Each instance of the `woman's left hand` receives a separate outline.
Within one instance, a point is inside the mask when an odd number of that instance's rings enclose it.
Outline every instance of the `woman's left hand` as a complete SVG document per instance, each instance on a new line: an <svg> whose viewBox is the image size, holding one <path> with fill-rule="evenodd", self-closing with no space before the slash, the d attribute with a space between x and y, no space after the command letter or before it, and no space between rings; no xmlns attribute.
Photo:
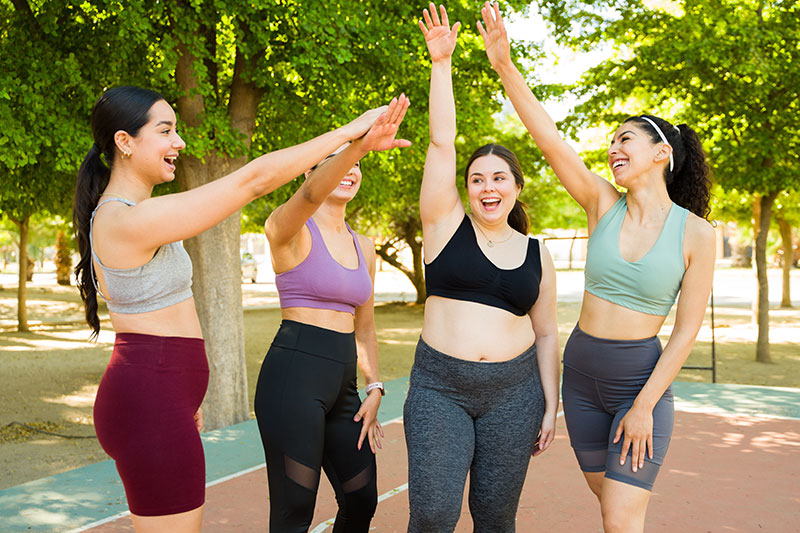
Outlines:
<svg viewBox="0 0 800 533"><path fill-rule="evenodd" d="M629 448L632 453L632 471L635 472L644 466L645 454L652 460L653 456L653 424L652 409L637 407L635 403L619 422L613 442L617 443L624 434L620 459L620 465L624 465Z"/></svg>
<svg viewBox="0 0 800 533"><path fill-rule="evenodd" d="M404 139L395 139L399 127L403 120L410 103L409 99L403 94L398 98L392 99L386 111L381 114L362 139L362 146L365 151L383 151L395 148L403 148L411 146L411 142Z"/></svg>
<svg viewBox="0 0 800 533"><path fill-rule="evenodd" d="M555 434L556 412L551 413L545 413L542 422L540 432L535 443L533 453L532 451L532 456L536 456L544 452L552 442Z"/></svg>
<svg viewBox="0 0 800 533"><path fill-rule="evenodd" d="M202 409L200 406L194 416L194 421L197 428L198 432L202 431L203 427L203 416Z"/></svg>
<svg viewBox="0 0 800 533"><path fill-rule="evenodd" d="M362 429L359 438L357 447L360 450L366 436L368 438L370 447L373 453L382 448L380 440L384 435L380 424L377 418L377 414L381 401L381 397L380 390L375 389L369 392L366 398L362 403L360 409L354 417L355 422L363 421Z"/></svg>

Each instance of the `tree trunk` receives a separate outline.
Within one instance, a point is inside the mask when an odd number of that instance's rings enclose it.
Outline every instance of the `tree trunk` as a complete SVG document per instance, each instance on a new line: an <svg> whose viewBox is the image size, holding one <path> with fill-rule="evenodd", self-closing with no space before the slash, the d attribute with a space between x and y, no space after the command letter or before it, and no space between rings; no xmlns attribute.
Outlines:
<svg viewBox="0 0 800 533"><path fill-rule="evenodd" d="M57 236L56 245L56 254L55 258L57 278L57 284L68 286L71 284L72 262L71 252L68 239L64 231L59 231Z"/></svg>
<svg viewBox="0 0 800 533"><path fill-rule="evenodd" d="M416 216L411 216L396 228L399 239L395 238L377 247L376 252L382 259L402 272L411 282L417 293L415 303L420 304L424 303L426 299L426 292L424 276L423 255L423 243L417 239L421 223ZM410 248L412 255L412 268L409 268L400 261L397 255L398 251L394 244L399 240L405 242Z"/></svg>
<svg viewBox="0 0 800 533"><path fill-rule="evenodd" d="M28 326L27 317L26 297L28 264L29 262L27 251L29 237L28 233L29 225L29 217L19 220L12 219L19 229L19 238L18 261L19 266L18 287L18 311L17 315L19 332L26 332L30 331Z"/></svg>
<svg viewBox="0 0 800 533"><path fill-rule="evenodd" d="M757 313L758 335L756 350L756 362L772 363L769 347L769 302L766 255L767 234L769 230L772 204L780 191L776 191L760 197L760 214L755 245L755 255L758 284Z"/></svg>
<svg viewBox="0 0 800 533"><path fill-rule="evenodd" d="M184 243L192 259L194 272L193 289L196 307L203 331L210 368L210 380L203 406L205 429L212 430L249 419L248 391L244 347L244 334L239 251L241 215L239 210L218 225ZM255 116L261 91L241 79L245 68L244 59L237 53L228 112L232 127L243 135L249 145L255 125ZM203 154L205 162L194 156L183 156L176 175L182 190L192 189L232 172L247 162L246 156L234 158L214 153ZM176 80L184 92L177 105L180 117L190 127L200 127L206 110L203 98L195 91L197 84L194 68L195 58L185 46L179 46L180 57L176 69Z"/></svg>
<svg viewBox="0 0 800 533"><path fill-rule="evenodd" d="M791 308L792 304L790 286L790 279L794 256L793 252L792 231L791 225L782 217L776 216L781 236L783 253L782 272L782 291L781 308Z"/></svg>

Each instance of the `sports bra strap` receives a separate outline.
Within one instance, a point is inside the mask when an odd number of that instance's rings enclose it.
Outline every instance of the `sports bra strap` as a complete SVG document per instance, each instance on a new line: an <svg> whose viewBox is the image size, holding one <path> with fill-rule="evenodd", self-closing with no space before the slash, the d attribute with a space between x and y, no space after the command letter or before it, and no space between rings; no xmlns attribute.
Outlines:
<svg viewBox="0 0 800 533"><path fill-rule="evenodd" d="M118 201L130 206L135 206L135 203L123 197L113 197L100 201L91 214L89 236L91 256L101 264L100 260L94 251L93 246L93 222L98 209L103 205L109 202ZM97 282L96 275L94 268L94 261L90 261L90 268L91 278L98 294L105 299L106 297L102 293Z"/></svg>

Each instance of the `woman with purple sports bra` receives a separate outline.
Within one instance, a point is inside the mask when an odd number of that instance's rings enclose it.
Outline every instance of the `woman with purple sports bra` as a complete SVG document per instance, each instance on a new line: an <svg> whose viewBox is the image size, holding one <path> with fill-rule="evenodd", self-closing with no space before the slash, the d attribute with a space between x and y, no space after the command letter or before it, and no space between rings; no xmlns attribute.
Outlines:
<svg viewBox="0 0 800 533"><path fill-rule="evenodd" d="M185 144L178 133L175 111L158 92L126 85L106 91L95 104L90 118L94 142L78 171L73 214L81 258L75 270L88 321L95 337L99 331L97 293L107 301L112 326L117 334L111 359L100 384L94 406L94 423L100 444L113 459L122 480L135 529L139 532L197 532L201 530L205 483L205 463L199 432L203 424L200 409L208 381L208 363L191 289L192 263L180 242L202 232L239 210L242 206L289 181L344 142L383 130L389 114L385 108L371 110L344 126L302 144L263 155L230 174L193 190L151 198L154 185L175 180L175 161Z"/></svg>
<svg viewBox="0 0 800 533"><path fill-rule="evenodd" d="M380 446L381 429L376 418L384 388L378 377L377 346L373 312L374 248L371 239L355 233L345 221L346 206L361 186L360 159L369 152L410 146L410 141L394 139L410 102L404 95L390 104L387 120L380 119L365 136L339 148L307 170L305 182L288 201L274 210L265 223L265 232L269 240L283 320L263 362L255 393L255 412L266 456L270 503L270 532L305 532L311 526L321 467L333 486L339 507L334 527L335 532L367 532L377 504L375 453ZM356 378L358 366L367 382L364 403L358 396Z"/></svg>
<svg viewBox="0 0 800 533"><path fill-rule="evenodd" d="M708 220L709 170L699 137L687 124L675 126L663 119L647 114L628 118L616 129L607 151L608 163L617 186L627 189L624 194L605 179L590 171L575 151L561 137L557 127L535 97L511 59L510 47L498 4L485 4L481 12L485 27L479 24L489 62L498 74L517 113L564 187L586 212L589 236L585 273L585 290L579 319L564 349L562 394L564 414L571 445L589 488L599 500L605 532L642 532L652 488L667 451L673 427L673 400L671 383L690 354L705 313L714 273L715 237ZM663 351L658 334L679 293L675 323Z"/></svg>

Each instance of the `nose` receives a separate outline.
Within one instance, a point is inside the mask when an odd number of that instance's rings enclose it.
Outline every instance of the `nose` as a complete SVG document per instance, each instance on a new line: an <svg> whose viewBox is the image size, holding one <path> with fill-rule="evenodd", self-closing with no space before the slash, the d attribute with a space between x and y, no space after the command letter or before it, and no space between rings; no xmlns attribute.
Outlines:
<svg viewBox="0 0 800 533"><path fill-rule="evenodd" d="M176 133L175 135L175 139L173 141L173 145L175 149L180 150L184 149L186 147L186 143L185 142L180 135Z"/></svg>

